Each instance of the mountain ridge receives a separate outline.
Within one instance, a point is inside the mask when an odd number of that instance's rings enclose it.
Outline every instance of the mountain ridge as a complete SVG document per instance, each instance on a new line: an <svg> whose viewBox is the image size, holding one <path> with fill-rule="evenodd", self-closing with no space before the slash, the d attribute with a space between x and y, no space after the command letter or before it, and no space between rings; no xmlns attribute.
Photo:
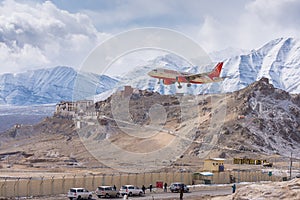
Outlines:
<svg viewBox="0 0 300 200"><path fill-rule="evenodd" d="M168 55L162 59L160 58L155 59L145 66L140 67L133 72L129 72L126 76L121 79L124 85L129 85L141 89L149 89L160 92L162 94L188 93L189 94L222 93L237 91L260 79L260 78L265 77L269 78L271 83L273 83L275 87L285 90L291 93L300 93L300 40L292 38L281 38L270 41L257 50L253 50L249 53L236 56L223 60L221 57L219 61L225 61L221 73L221 77L228 76L223 82L198 85L193 84L188 88L184 83L182 89L179 90L176 85L163 85L163 83L157 84L158 80L151 78L146 75L148 71L158 67L164 67L169 69L195 73L200 73L207 72L213 69L214 64L199 67L189 65L188 62L173 62L173 60L178 60L179 57L175 55ZM139 69L140 73L136 73ZM169 64L167 63L172 63L173 66ZM169 59L170 61L166 63Z"/></svg>
<svg viewBox="0 0 300 200"><path fill-rule="evenodd" d="M135 91L129 101L128 106L131 118L129 122L143 127L151 124L151 106L159 104L166 113L164 128L170 130L159 135L151 135L151 137L134 137L124 134L122 126L113 115L113 103L116 99L114 95L122 97L123 93L117 92L107 99L96 103L93 108L100 111L100 116L93 122L88 115L85 122L84 114L79 116L82 121L82 127L78 128L74 120L63 115L56 114L33 126L23 126L5 131L1 135L2 152L16 145L26 153L34 156L27 158L20 158L15 162L26 164L31 159L38 167L40 162L33 159L46 157L45 153L53 149L62 155L61 160L56 164L60 166L66 165L63 160L70 155L83 165L80 166L89 168L88 155L88 148L78 149L72 147L83 141L93 142L99 145L101 141L106 140L120 147L120 151L152 151L154 146L162 149L168 142L164 143L160 142L175 137L184 137L180 133L188 126L194 127L195 123L188 123L190 119L185 117L197 115L202 122L184 139L193 140L188 149L182 152L175 161L170 160L170 166L165 166L172 168L183 162L192 163L200 159L199 155L204 151L209 151L209 156L217 156L222 155L231 158L239 156L266 158L270 156L281 156L286 159L292 151L294 158L300 158L300 94L291 95L287 92L272 86L267 78L263 78L241 90L226 94L210 95L199 95L197 103L191 104L196 107L196 113L191 109L186 110L183 119L179 100L182 95L162 95L156 92L146 91ZM217 121L223 124L217 133L217 143L208 148L206 141L209 137L212 121L219 112L224 112L217 106L226 104L226 114L223 122ZM142 132L136 130L135 134L147 134L142 128ZM34 148L31 141L35 142L40 149ZM45 136L47 139L47 146L43 146ZM199 164L189 165L198 169ZM63 148L57 145L57 138L60 138L59 143ZM92 149L98 145L90 145ZM101 160L105 165L105 160ZM51 166L56 165L52 162Z"/></svg>
<svg viewBox="0 0 300 200"><path fill-rule="evenodd" d="M75 71L72 67L59 66L54 68L41 69L37 70L32 70L16 74L12 74L8 73L0 75L0 104L22 105L47 104L56 103L62 101L69 101L73 100L73 92L76 80L79 79L83 80L88 86L95 88L96 93L101 93L114 87L118 81L105 75L98 75L90 73L84 73ZM102 82L102 84L98 84L98 82Z"/></svg>
<svg viewBox="0 0 300 200"><path fill-rule="evenodd" d="M248 53L232 57L225 60L221 75L230 77L221 82L199 85L193 84L188 88L184 83L182 89L177 89L177 83L170 85L163 85L162 81L158 84L158 80L148 76L147 73L155 68L162 67L179 71L183 71L193 73L200 73L207 72L213 69L214 65L213 63L207 66L193 66L187 61L173 54L168 54L164 56L160 56L153 60L149 60L147 65L138 66L121 77L110 77L106 75L99 75L77 71L70 67L60 66L53 68L33 70L16 74L4 74L0 75L0 104L23 105L43 104L56 103L60 101L69 101L74 99L74 85L77 80L85 80L86 87L97 87L95 90L96 100L99 93L102 98L108 98L104 93L110 94L118 88L128 85L138 89L156 91L162 94L169 94L184 93L189 94L224 93L236 91L242 89L263 77L267 77L274 86L294 94L300 93L300 40L293 38L278 38L267 43L261 47ZM81 94L76 98L86 98L91 97ZM220 58L225 54L222 52Z"/></svg>

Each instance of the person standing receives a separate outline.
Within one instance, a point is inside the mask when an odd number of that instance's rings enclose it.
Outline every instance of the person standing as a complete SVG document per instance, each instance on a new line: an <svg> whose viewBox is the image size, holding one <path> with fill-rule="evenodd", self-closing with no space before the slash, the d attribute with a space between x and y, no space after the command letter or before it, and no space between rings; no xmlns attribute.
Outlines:
<svg viewBox="0 0 300 200"><path fill-rule="evenodd" d="M142 185L142 190L145 195L145 191L146 189L144 185Z"/></svg>
<svg viewBox="0 0 300 200"><path fill-rule="evenodd" d="M183 200L183 196L184 186L183 184L180 188L180 200Z"/></svg>
<svg viewBox="0 0 300 200"><path fill-rule="evenodd" d="M152 184L150 184L149 189L151 193L152 191Z"/></svg>
<svg viewBox="0 0 300 200"><path fill-rule="evenodd" d="M164 186L164 192L167 192L167 183L165 181Z"/></svg>
<svg viewBox="0 0 300 200"><path fill-rule="evenodd" d="M232 193L235 193L236 189L236 185L234 183L232 186Z"/></svg>

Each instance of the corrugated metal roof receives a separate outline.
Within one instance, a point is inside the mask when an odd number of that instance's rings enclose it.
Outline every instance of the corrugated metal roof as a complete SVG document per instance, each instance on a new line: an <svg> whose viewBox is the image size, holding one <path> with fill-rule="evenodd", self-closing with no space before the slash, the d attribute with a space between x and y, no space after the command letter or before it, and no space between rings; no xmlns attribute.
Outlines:
<svg viewBox="0 0 300 200"><path fill-rule="evenodd" d="M208 160L221 161L225 161L227 159L221 158L208 158L210 159L205 159Z"/></svg>
<svg viewBox="0 0 300 200"><path fill-rule="evenodd" d="M200 172L200 175L207 176L213 176L213 173L211 172Z"/></svg>

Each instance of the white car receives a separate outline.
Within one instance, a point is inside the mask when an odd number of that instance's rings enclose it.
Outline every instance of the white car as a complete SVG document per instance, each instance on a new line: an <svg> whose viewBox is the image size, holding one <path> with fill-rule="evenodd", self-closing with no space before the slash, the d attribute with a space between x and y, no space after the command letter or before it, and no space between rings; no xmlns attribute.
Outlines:
<svg viewBox="0 0 300 200"><path fill-rule="evenodd" d="M67 196L70 200L75 200L88 199L92 199L92 192L90 192L84 188L71 188L68 193Z"/></svg>
<svg viewBox="0 0 300 200"><path fill-rule="evenodd" d="M189 188L183 183L179 182L174 182L176 183L172 183L169 188L171 189L169 190L173 193L174 192L180 192L180 191L182 188L184 193L189 192Z"/></svg>
<svg viewBox="0 0 300 200"><path fill-rule="evenodd" d="M124 196L125 194L129 196L137 195L142 196L144 194L142 190L142 189L139 188L133 185L123 185L120 189L119 193Z"/></svg>

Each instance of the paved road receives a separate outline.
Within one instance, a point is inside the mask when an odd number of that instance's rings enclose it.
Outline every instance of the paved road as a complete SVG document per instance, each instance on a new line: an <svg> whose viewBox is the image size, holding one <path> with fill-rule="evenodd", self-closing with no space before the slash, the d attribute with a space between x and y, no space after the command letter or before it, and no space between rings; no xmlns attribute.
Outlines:
<svg viewBox="0 0 300 200"><path fill-rule="evenodd" d="M200 198L198 197L211 196L220 196L227 195L231 194L231 189L229 188L212 188L209 190L193 191L188 193L184 193L183 197L184 199L195 200ZM172 199L179 199L179 193L174 193L168 192L166 193L146 193L146 195L142 197L138 197L134 196L135 197L131 197L128 199L135 200L158 200L163 199L167 200ZM33 199L52 200L64 200L69 199L64 195L56 195L58 196L44 197L35 198ZM97 198L94 194L94 200L98 200L100 198ZM117 199L121 200L123 198L111 198L113 199Z"/></svg>
<svg viewBox="0 0 300 200"><path fill-rule="evenodd" d="M210 190L196 191L188 193L184 193L183 197L185 198L183 199L198 199L194 197L208 196L206 195L214 196L227 195L231 194L231 189L221 189L217 190ZM169 193L160 193L146 194L146 196L142 197L135 197L137 198L132 197L133 200L141 200L160 199L179 199L179 193L171 193L167 192Z"/></svg>

